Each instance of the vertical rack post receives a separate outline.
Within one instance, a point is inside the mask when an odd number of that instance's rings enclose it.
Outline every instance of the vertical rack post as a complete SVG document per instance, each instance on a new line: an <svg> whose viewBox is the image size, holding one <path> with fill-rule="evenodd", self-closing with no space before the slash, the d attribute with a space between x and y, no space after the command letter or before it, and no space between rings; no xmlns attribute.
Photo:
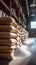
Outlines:
<svg viewBox="0 0 36 65"><path fill-rule="evenodd" d="M11 0L10 1L10 16L11 18L11 14L12 10L11 12L12 3Z"/></svg>
<svg viewBox="0 0 36 65"><path fill-rule="evenodd" d="M29 16L29 11L28 0L26 0L26 4L27 8L28 18Z"/></svg>
<svg viewBox="0 0 36 65"><path fill-rule="evenodd" d="M2 12L2 18L3 16L3 10Z"/></svg>

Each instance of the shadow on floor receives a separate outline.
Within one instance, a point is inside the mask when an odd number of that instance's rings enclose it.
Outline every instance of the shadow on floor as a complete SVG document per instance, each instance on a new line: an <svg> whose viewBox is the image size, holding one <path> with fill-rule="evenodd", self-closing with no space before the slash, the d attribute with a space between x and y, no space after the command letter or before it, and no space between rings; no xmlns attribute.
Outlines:
<svg viewBox="0 0 36 65"><path fill-rule="evenodd" d="M31 59L27 65L36 65L36 64L33 63Z"/></svg>
<svg viewBox="0 0 36 65"><path fill-rule="evenodd" d="M17 60L15 61L14 59L13 61L9 61L9 60L0 60L0 65L36 65L36 64L35 64L31 60L29 61L29 59L28 60L26 59L24 60L24 59L20 62L20 60ZM28 62L29 61L29 62Z"/></svg>
<svg viewBox="0 0 36 65"><path fill-rule="evenodd" d="M0 65L9 65L9 62L11 61L7 60L0 60Z"/></svg>

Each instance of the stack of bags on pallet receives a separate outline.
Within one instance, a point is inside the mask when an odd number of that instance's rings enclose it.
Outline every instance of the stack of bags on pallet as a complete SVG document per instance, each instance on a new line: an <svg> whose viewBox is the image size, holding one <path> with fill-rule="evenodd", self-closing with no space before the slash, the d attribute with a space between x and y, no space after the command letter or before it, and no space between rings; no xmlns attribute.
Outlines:
<svg viewBox="0 0 36 65"><path fill-rule="evenodd" d="M26 29L21 26L19 26L17 27L18 35L18 39L17 37L18 41L17 43L20 45L22 45L22 43L23 43L27 40L28 36L28 32L25 30Z"/></svg>
<svg viewBox="0 0 36 65"><path fill-rule="evenodd" d="M21 34L20 34L22 30L21 28L22 27L18 25L17 28L17 45L20 46L22 45L21 36Z"/></svg>
<svg viewBox="0 0 36 65"><path fill-rule="evenodd" d="M22 42L26 41L28 37L28 31L25 30L25 28L22 28L21 37Z"/></svg>
<svg viewBox="0 0 36 65"><path fill-rule="evenodd" d="M17 40L16 41L17 37L16 27L17 25L14 19L13 18L3 17L4 18L0 18L0 59L7 59L11 60L14 54L15 48L16 48Z"/></svg>

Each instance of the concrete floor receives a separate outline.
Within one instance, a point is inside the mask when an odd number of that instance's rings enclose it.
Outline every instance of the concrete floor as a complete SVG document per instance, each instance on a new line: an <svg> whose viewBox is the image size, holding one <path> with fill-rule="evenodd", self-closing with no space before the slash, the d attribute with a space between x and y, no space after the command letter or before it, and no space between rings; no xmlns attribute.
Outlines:
<svg viewBox="0 0 36 65"><path fill-rule="evenodd" d="M26 46L22 46L22 50L21 47L18 47L16 50L16 52L14 56L15 58L12 60L11 61L7 60L0 60L0 65L27 65L29 63L30 59L30 52L28 51L27 50ZM24 51L23 49L24 47Z"/></svg>
<svg viewBox="0 0 36 65"><path fill-rule="evenodd" d="M27 46L26 45L24 47L22 46L22 49L21 48L17 48L15 55L16 59L15 58L12 60L10 61L9 60L0 60L0 65L36 65L36 64L33 63L31 59L31 57L28 51L27 51L28 50L28 47L27 47L28 46L28 43ZM26 54L26 57L25 57L25 54ZM24 53L26 53L24 54ZM24 49L24 50L23 49ZM22 50L23 50L23 51ZM17 51L18 51L18 52ZM20 55L21 54L21 55Z"/></svg>
<svg viewBox="0 0 36 65"><path fill-rule="evenodd" d="M19 59L16 59L16 60L11 60L10 62L9 60L0 60L0 65L36 65L36 64L33 63L31 60L29 60L29 58L28 58L28 62L27 59L24 60L24 59L22 61L21 60L19 61ZM21 62L20 61L21 61Z"/></svg>
<svg viewBox="0 0 36 65"><path fill-rule="evenodd" d="M27 65L30 59L28 58L23 59L25 58L20 58L22 59L10 60L12 61L6 60L0 60L0 65Z"/></svg>

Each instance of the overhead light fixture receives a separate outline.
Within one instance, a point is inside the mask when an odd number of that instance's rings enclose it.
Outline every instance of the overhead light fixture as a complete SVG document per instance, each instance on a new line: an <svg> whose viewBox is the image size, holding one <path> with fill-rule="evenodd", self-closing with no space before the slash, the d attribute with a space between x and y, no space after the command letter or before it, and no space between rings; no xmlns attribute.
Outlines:
<svg viewBox="0 0 36 65"><path fill-rule="evenodd" d="M36 4L31 4L30 7L36 7Z"/></svg>
<svg viewBox="0 0 36 65"><path fill-rule="evenodd" d="M31 7L35 7L36 6L35 1L36 0L33 0L33 3L29 6Z"/></svg>
<svg viewBox="0 0 36 65"><path fill-rule="evenodd" d="M35 16L35 14L31 14L31 16Z"/></svg>

